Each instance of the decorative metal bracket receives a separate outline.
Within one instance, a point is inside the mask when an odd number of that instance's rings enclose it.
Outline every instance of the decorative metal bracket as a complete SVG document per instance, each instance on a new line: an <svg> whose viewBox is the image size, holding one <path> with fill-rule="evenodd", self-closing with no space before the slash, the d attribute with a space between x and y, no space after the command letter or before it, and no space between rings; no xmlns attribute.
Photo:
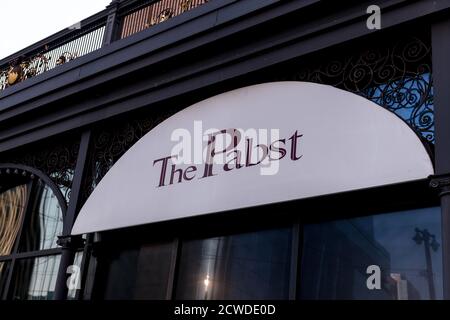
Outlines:
<svg viewBox="0 0 450 320"><path fill-rule="evenodd" d="M450 172L449 174L433 175L429 176L429 180L430 180L429 186L434 189L437 189L439 193L439 196L444 196L442 195L450 194Z"/></svg>
<svg viewBox="0 0 450 320"><path fill-rule="evenodd" d="M64 249L79 249L84 247L85 241L81 236L77 236L68 235L64 236L58 236L57 244L63 248Z"/></svg>

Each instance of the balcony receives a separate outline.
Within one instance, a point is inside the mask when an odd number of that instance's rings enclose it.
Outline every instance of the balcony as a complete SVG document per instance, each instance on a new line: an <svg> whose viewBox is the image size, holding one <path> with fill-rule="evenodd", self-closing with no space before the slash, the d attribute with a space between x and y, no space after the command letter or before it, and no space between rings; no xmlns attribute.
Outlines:
<svg viewBox="0 0 450 320"><path fill-rule="evenodd" d="M86 19L75 25L57 33L31 46L0 61L0 98L4 90L55 68L101 48L113 42L127 37L193 9L209 1L207 0L123 0L113 0L107 8L97 14Z"/></svg>

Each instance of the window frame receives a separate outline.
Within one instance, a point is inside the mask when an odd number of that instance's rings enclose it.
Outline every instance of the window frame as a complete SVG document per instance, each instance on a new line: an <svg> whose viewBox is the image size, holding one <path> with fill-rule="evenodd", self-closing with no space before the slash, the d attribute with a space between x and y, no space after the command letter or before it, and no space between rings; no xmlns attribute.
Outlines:
<svg viewBox="0 0 450 320"><path fill-rule="evenodd" d="M2 288L3 294L0 298L0 300L7 300L11 298L11 284L14 273L17 260L26 259L32 259L47 256L61 255L64 250L60 247L24 252L19 252L20 243L23 236L26 220L33 212L33 203L36 199L38 185L47 185L52 191L56 197L61 208L63 225L64 227L65 218L67 210L67 205L63 194L53 181L42 172L36 169L27 166L15 164L0 164L0 177L8 177L10 181L8 181L8 188L4 190L0 190L2 192L22 184L27 184L27 198L25 202L25 213L21 219L18 233L14 243L14 246L9 255L0 256L0 262L4 262L10 264L5 275L6 279L4 288Z"/></svg>

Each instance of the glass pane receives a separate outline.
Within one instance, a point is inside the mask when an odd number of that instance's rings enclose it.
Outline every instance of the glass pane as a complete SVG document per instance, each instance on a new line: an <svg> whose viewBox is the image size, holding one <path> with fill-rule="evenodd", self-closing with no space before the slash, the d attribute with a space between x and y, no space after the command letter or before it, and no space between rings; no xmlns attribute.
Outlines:
<svg viewBox="0 0 450 320"><path fill-rule="evenodd" d="M187 241L183 243L176 292L176 299L287 299L289 292L291 245L291 228L242 234L199 240Z"/></svg>
<svg viewBox="0 0 450 320"><path fill-rule="evenodd" d="M138 248L123 250L117 254L108 258L107 267L104 273L104 288L99 290L99 294L105 299L165 299L166 296L172 257L173 247L172 241L168 243L148 244Z"/></svg>
<svg viewBox="0 0 450 320"><path fill-rule="evenodd" d="M76 282L70 283L75 286L68 288L67 299L70 300L74 300L78 291L77 287L79 287L79 281L81 281L81 265L83 257L83 251L79 251L77 252L76 252L72 266L71 273L72 277L73 275Z"/></svg>
<svg viewBox="0 0 450 320"><path fill-rule="evenodd" d="M25 209L27 197L27 185L21 185L0 193L0 255L9 255L13 248L19 232L21 222L25 213Z"/></svg>
<svg viewBox="0 0 450 320"><path fill-rule="evenodd" d="M305 226L301 275L301 298L309 299L442 299L443 284L442 273L441 226L440 208L427 208L387 214L309 225Z"/></svg>
<svg viewBox="0 0 450 320"><path fill-rule="evenodd" d="M6 282L8 274L10 262L0 262L0 300L1 300L5 291Z"/></svg>
<svg viewBox="0 0 450 320"><path fill-rule="evenodd" d="M26 219L19 249L21 252L48 249L57 247L57 236L61 234L63 221L61 208L58 200L54 193L48 185L41 185L36 193L36 197L32 214Z"/></svg>
<svg viewBox="0 0 450 320"><path fill-rule="evenodd" d="M53 298L60 259L60 255L50 256L29 259L16 260L13 277L11 285L11 297L15 300L49 300Z"/></svg>

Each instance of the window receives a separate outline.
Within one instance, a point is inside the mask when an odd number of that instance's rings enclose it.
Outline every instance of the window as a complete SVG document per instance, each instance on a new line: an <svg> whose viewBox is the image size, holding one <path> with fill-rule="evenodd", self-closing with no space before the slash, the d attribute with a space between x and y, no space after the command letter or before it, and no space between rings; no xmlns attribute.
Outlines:
<svg viewBox="0 0 450 320"><path fill-rule="evenodd" d="M95 273L94 298L99 299L182 299L288 299L290 291L292 232L292 227L227 235L213 238L160 241L148 243L141 240L145 233L132 235L140 244L127 244L117 239L118 233L103 243L101 251L96 252L98 268Z"/></svg>
<svg viewBox="0 0 450 320"><path fill-rule="evenodd" d="M159 300L166 299L170 272L173 246L171 242L164 242L160 243L146 244L129 248L118 250L118 252L104 257L103 260L107 268L98 275L104 285L99 291L100 298L109 300L120 299L146 299Z"/></svg>
<svg viewBox="0 0 450 320"><path fill-rule="evenodd" d="M74 283L81 281L81 272L84 256L84 252L82 251L77 251L73 260L73 261L72 267L70 271L71 275L78 274L78 277L75 277ZM68 288L67 296L67 300L78 300L80 292L81 292L80 287L76 286L72 287Z"/></svg>
<svg viewBox="0 0 450 320"><path fill-rule="evenodd" d="M112 231L103 237L96 255L99 268L95 271L94 297L102 299L163 299L190 300L239 300L290 299L296 294L298 299L361 299L382 300L443 299L443 280L441 226L441 213L439 207L430 207L383 213L377 208L372 211L374 215L359 215L360 210L367 210L365 203L350 209L352 218L333 220L329 217L306 219L325 208L314 202L313 206L300 210L305 215L299 224L290 218L280 228L263 224L257 229L253 226L223 226L216 221L199 239L197 224L204 226L205 220L193 221L185 231L171 230L181 239L161 242L158 235L167 236L167 230L157 230L152 227L132 228L127 231ZM272 210L292 210L297 213L298 207L292 204L267 206ZM342 215L339 211L347 207L347 203L341 207L336 204L340 209L331 215ZM154 240L145 239L151 233ZM178 228L171 223L169 229ZM255 220L250 215L247 222Z"/></svg>
<svg viewBox="0 0 450 320"><path fill-rule="evenodd" d="M177 282L176 299L288 299L291 261L291 228L240 234L199 240L184 241L182 245L179 272Z"/></svg>
<svg viewBox="0 0 450 320"><path fill-rule="evenodd" d="M33 205L34 206L33 214L29 215L24 224L19 250L23 252L49 249L57 247L56 241L58 235L62 234L62 209L55 195L49 186L45 185L40 185L36 190Z"/></svg>
<svg viewBox="0 0 450 320"><path fill-rule="evenodd" d="M12 251L18 235L20 226L25 214L25 209L28 191L27 185L19 185L3 192L0 195L0 256L9 255Z"/></svg>
<svg viewBox="0 0 450 320"><path fill-rule="evenodd" d="M60 259L59 254L54 256L47 256L30 259L21 259L16 261L11 288L12 292L10 297L15 300L49 300L53 298Z"/></svg>
<svg viewBox="0 0 450 320"><path fill-rule="evenodd" d="M421 209L315 224L305 225L304 230L303 252L301 268L301 287L300 298L309 299L442 299L443 284L442 273L441 224L440 208ZM373 272L368 273L367 268L373 265L380 267L380 289L375 288L369 289L367 283L369 277Z"/></svg>
<svg viewBox="0 0 450 320"><path fill-rule="evenodd" d="M57 247L57 237L62 233L63 217L63 211L65 207L64 197L56 186L52 186L23 169L12 168L5 169L0 167L2 178L0 182L0 299L52 299L54 291L59 264L61 249Z"/></svg>
<svg viewBox="0 0 450 320"><path fill-rule="evenodd" d="M8 272L9 272L9 262L0 262L0 299L3 295L5 290Z"/></svg>

